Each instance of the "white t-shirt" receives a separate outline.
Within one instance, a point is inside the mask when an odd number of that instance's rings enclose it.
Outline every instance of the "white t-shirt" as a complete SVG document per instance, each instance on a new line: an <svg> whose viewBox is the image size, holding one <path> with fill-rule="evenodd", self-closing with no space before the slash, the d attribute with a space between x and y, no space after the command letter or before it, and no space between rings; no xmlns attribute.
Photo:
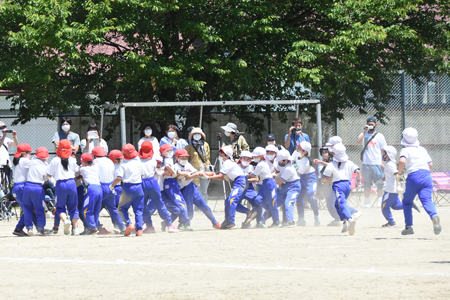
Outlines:
<svg viewBox="0 0 450 300"><path fill-rule="evenodd" d="M284 180L286 182L292 182L296 180L300 179L293 165L289 162L285 167L277 166L277 171L280 172L280 178Z"/></svg>
<svg viewBox="0 0 450 300"><path fill-rule="evenodd" d="M197 171L189 162L184 166L182 166L178 163L175 164L175 172L178 173L178 171L196 173ZM177 181L181 190L183 188L190 184L193 180L193 178L188 180L187 180L183 177L177 177Z"/></svg>
<svg viewBox="0 0 450 300"><path fill-rule="evenodd" d="M346 162L342 162L340 167L338 170L338 166L339 162L333 161L327 165L327 166L323 174L323 175L327 177L331 177L333 176L332 182L336 182L344 180L351 180L352 176L352 172L355 172L360 168L350 160Z"/></svg>
<svg viewBox="0 0 450 300"><path fill-rule="evenodd" d="M115 165L109 158L105 157L99 157L95 159L94 158L93 164L97 166L99 171L99 177L100 183L102 183L111 184L114 180L116 178L115 173Z"/></svg>
<svg viewBox="0 0 450 300"><path fill-rule="evenodd" d="M152 144L153 148L153 152L155 153L159 153L159 150L160 146L158 141L157 138L152 136L152 137L149 138L143 137L139 140L138 145L138 151L140 151L141 146L144 141L150 141Z"/></svg>
<svg viewBox="0 0 450 300"><path fill-rule="evenodd" d="M270 170L272 173L275 172L276 168L278 164L276 160L276 158L272 161L274 162L270 162L267 158L266 156L267 165L268 163Z"/></svg>
<svg viewBox="0 0 450 300"><path fill-rule="evenodd" d="M80 173L83 177L83 181L84 181L86 185L100 185L99 174L99 169L97 165L94 164L90 166L81 166L79 169Z"/></svg>
<svg viewBox="0 0 450 300"><path fill-rule="evenodd" d="M68 158L68 170L64 169L61 163L61 158L57 156L51 160L51 161L48 167L47 172L48 175L53 176L56 181L61 180L73 179L75 176L75 172L77 172L79 168L78 166L75 158L71 157Z"/></svg>
<svg viewBox="0 0 450 300"><path fill-rule="evenodd" d="M323 176L321 172L322 170L325 166L324 164L317 164L317 167L318 179L322 179Z"/></svg>
<svg viewBox="0 0 450 300"><path fill-rule="evenodd" d="M385 164L385 168L384 172L386 181L385 192L392 193L397 193L397 182L395 174L399 172L395 163L391 161L389 161Z"/></svg>
<svg viewBox="0 0 450 300"><path fill-rule="evenodd" d="M410 147L406 147L400 150L400 158L405 156L406 160L405 166L406 170L406 174L409 174L419 170L430 170L428 165L432 160L427 151L424 147L420 146L415 147L414 146Z"/></svg>
<svg viewBox="0 0 450 300"><path fill-rule="evenodd" d="M27 180L27 176L29 169L31 160L25 157L21 157L18 164L15 167L14 178L14 182L17 183L26 182Z"/></svg>
<svg viewBox="0 0 450 300"><path fill-rule="evenodd" d="M12 166L11 159L10 161L9 155L9 151L13 142L14 141L7 137L5 137L4 142L4 146L2 145L0 148L0 166L7 165L11 168ZM2 132L0 132L0 139L2 135ZM5 148L5 146L9 149L8 150Z"/></svg>
<svg viewBox="0 0 450 300"><path fill-rule="evenodd" d="M169 158L163 157L163 166L167 166L167 165L171 166L173 170L175 169L174 165L174 160L173 158ZM176 172L172 175L164 175L163 179L176 178Z"/></svg>
<svg viewBox="0 0 450 300"><path fill-rule="evenodd" d="M254 170L254 166L250 164L246 167L245 166L244 168L242 164L238 164L241 168L246 176L249 174L251 174Z"/></svg>
<svg viewBox="0 0 450 300"><path fill-rule="evenodd" d="M121 177L123 182L126 183L137 184L142 183L142 175L144 175L144 173L141 162L139 157L129 160L124 160L120 165L120 167L117 173L117 177Z"/></svg>
<svg viewBox="0 0 450 300"><path fill-rule="evenodd" d="M306 156L301 159L300 158L301 154L299 152L295 151L294 150L293 157L295 159L297 167L297 172L302 175L303 174L309 174L316 171L314 169L310 164L309 160Z"/></svg>
<svg viewBox="0 0 450 300"><path fill-rule="evenodd" d="M378 132L376 136L371 140L366 149L363 156L363 164L372 165L381 165L382 163L382 151L386 146L386 141L384 135L379 132ZM363 149L365 145L372 135L367 132L366 132L362 143L362 147Z"/></svg>
<svg viewBox="0 0 450 300"><path fill-rule="evenodd" d="M48 164L37 158L33 158L30 163L29 168L29 170L27 176L27 182L42 184L48 180L47 172Z"/></svg>
<svg viewBox="0 0 450 300"><path fill-rule="evenodd" d="M160 174L156 173L155 173L154 177L157 181L160 188L160 191L163 191L164 189L164 176Z"/></svg>
<svg viewBox="0 0 450 300"><path fill-rule="evenodd" d="M82 139L80 143L81 152L84 153L92 153L93 148L100 145L107 153L108 151L108 146L105 140L103 139L102 138L99 144L98 139L92 139L89 145L89 150L86 150L86 146L87 142L86 139Z"/></svg>
<svg viewBox="0 0 450 300"><path fill-rule="evenodd" d="M151 158L147 159L141 159L142 166L143 170L144 173L143 178L150 178L155 176L157 165L157 161Z"/></svg>
<svg viewBox="0 0 450 300"><path fill-rule="evenodd" d="M258 176L259 176L259 179L258 184L262 184L264 179L273 178L271 173L270 168L266 161L262 160L257 164L257 165L252 173L253 175Z"/></svg>
<svg viewBox="0 0 450 300"><path fill-rule="evenodd" d="M238 166L235 162L230 159L228 159L222 163L222 166L220 172L221 173L227 176L232 181L234 181L237 177L245 175L241 167Z"/></svg>

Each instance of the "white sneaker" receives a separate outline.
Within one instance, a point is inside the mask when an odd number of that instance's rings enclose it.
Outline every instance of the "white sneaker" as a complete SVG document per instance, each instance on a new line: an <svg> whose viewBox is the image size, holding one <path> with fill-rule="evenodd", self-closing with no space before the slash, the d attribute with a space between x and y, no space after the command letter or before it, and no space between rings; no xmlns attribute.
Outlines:
<svg viewBox="0 0 450 300"><path fill-rule="evenodd" d="M369 208L371 207L371 204L370 203L366 203L364 207Z"/></svg>
<svg viewBox="0 0 450 300"><path fill-rule="evenodd" d="M349 222L345 221L343 223L342 233L344 233L348 231L349 230L348 225L348 223Z"/></svg>
<svg viewBox="0 0 450 300"><path fill-rule="evenodd" d="M362 211L358 211L353 214L352 215L352 219L357 220L363 213Z"/></svg>
<svg viewBox="0 0 450 300"><path fill-rule="evenodd" d="M349 223L348 228L349 233L350 235L354 235L355 231L356 220L354 219L352 219L352 220L347 223Z"/></svg>
<svg viewBox="0 0 450 300"><path fill-rule="evenodd" d="M64 233L65 235L69 235L71 233L70 230L71 223L70 221L66 219L66 221L64 223Z"/></svg>
<svg viewBox="0 0 450 300"><path fill-rule="evenodd" d="M109 215L108 211L104 208L103 208L100 213L102 216L109 216Z"/></svg>
<svg viewBox="0 0 450 300"><path fill-rule="evenodd" d="M79 236L80 234L78 229L73 229L73 235L75 236Z"/></svg>

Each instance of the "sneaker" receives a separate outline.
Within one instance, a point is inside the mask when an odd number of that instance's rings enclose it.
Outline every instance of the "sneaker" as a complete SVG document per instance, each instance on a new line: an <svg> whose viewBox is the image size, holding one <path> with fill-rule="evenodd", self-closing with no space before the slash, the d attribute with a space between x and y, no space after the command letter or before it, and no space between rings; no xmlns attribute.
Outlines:
<svg viewBox="0 0 450 300"><path fill-rule="evenodd" d="M73 228L72 235L77 236L79 236L80 235L79 230L78 228L74 229Z"/></svg>
<svg viewBox="0 0 450 300"><path fill-rule="evenodd" d="M227 219L225 219L221 224L221 228L224 229L224 227L226 227L229 223Z"/></svg>
<svg viewBox="0 0 450 300"><path fill-rule="evenodd" d="M150 227L148 227L141 231L143 231L143 233L154 233L156 232L154 227L152 226ZM137 232L136 233L137 235Z"/></svg>
<svg viewBox="0 0 450 300"><path fill-rule="evenodd" d="M67 219L64 223L64 233L65 235L69 235L71 233L70 230L71 222L68 220Z"/></svg>
<svg viewBox="0 0 450 300"><path fill-rule="evenodd" d="M57 234L59 229L59 227L58 226L54 226L52 230L53 232L53 234Z"/></svg>
<svg viewBox="0 0 450 300"><path fill-rule="evenodd" d="M269 228L281 228L282 226L280 222L278 221L276 222L274 222L271 226L270 224Z"/></svg>
<svg viewBox="0 0 450 300"><path fill-rule="evenodd" d="M349 221L348 222L348 227L349 235L354 235L355 232L356 220L352 219Z"/></svg>
<svg viewBox="0 0 450 300"><path fill-rule="evenodd" d="M124 236L129 236L135 229L135 227L131 224L127 226L125 232L124 231Z"/></svg>
<svg viewBox="0 0 450 300"><path fill-rule="evenodd" d="M168 233L176 233L180 232L175 228L176 227L172 225L167 227Z"/></svg>
<svg viewBox="0 0 450 300"><path fill-rule="evenodd" d="M218 222L215 223L217 224L213 224L213 228L217 229L221 229L221 224Z"/></svg>
<svg viewBox="0 0 450 300"><path fill-rule="evenodd" d="M369 208L371 207L371 204L370 203L366 203L364 206L364 207Z"/></svg>
<svg viewBox="0 0 450 300"><path fill-rule="evenodd" d="M414 234L414 231L412 227L405 227L405 229L400 233L403 235L409 235Z"/></svg>
<svg viewBox="0 0 450 300"><path fill-rule="evenodd" d="M266 225L260 221L256 226L256 228L266 228Z"/></svg>
<svg viewBox="0 0 450 300"><path fill-rule="evenodd" d="M301 218L297 221L296 225L299 226L306 226L306 223L305 219Z"/></svg>
<svg viewBox="0 0 450 300"><path fill-rule="evenodd" d="M282 227L295 227L296 225L297 224L293 221L285 221L284 223L283 221Z"/></svg>
<svg viewBox="0 0 450 300"><path fill-rule="evenodd" d="M412 207L413 208L419 213L421 212L419 207L413 202Z"/></svg>
<svg viewBox="0 0 450 300"><path fill-rule="evenodd" d="M162 221L161 224L161 228L162 232L165 232L167 227L165 221Z"/></svg>
<svg viewBox="0 0 450 300"><path fill-rule="evenodd" d="M233 229L235 226L235 224L233 224L229 223L224 226L223 227L223 223L221 224L221 228L222 230Z"/></svg>
<svg viewBox="0 0 450 300"><path fill-rule="evenodd" d="M389 222L383 225L382 226L383 228L396 227L396 223L394 222Z"/></svg>
<svg viewBox="0 0 450 300"><path fill-rule="evenodd" d="M27 236L29 235L22 230L15 228L13 232L14 235L21 237Z"/></svg>
<svg viewBox="0 0 450 300"><path fill-rule="evenodd" d="M441 230L440 219L438 215L435 215L432 219L433 222L434 232L436 235L440 234Z"/></svg>
<svg viewBox="0 0 450 300"><path fill-rule="evenodd" d="M98 232L99 235L111 235L112 233L113 232L109 232L106 228L102 227L104 228L101 228Z"/></svg>
<svg viewBox="0 0 450 300"><path fill-rule="evenodd" d="M33 236L34 235L33 230L32 228L27 230L27 235L29 236Z"/></svg>
<svg viewBox="0 0 450 300"><path fill-rule="evenodd" d="M38 230L37 233L38 236L45 236L46 235L44 231L45 230Z"/></svg>
<svg viewBox="0 0 450 300"><path fill-rule="evenodd" d="M246 222L243 222L241 228L242 229L248 229L252 228L252 225L250 223L246 224L244 223Z"/></svg>
<svg viewBox="0 0 450 300"><path fill-rule="evenodd" d="M320 217L319 216L315 216L315 219L314 226L320 226Z"/></svg>
<svg viewBox="0 0 450 300"><path fill-rule="evenodd" d="M348 227L348 222L346 221L343 222L343 227L341 232L344 233L348 231L349 230Z"/></svg>
<svg viewBox="0 0 450 300"><path fill-rule="evenodd" d="M99 231L98 232L97 228L93 228L95 229L86 229L83 234L82 232L80 235L97 235Z"/></svg>
<svg viewBox="0 0 450 300"><path fill-rule="evenodd" d="M327 224L327 226L338 226L342 223L341 222L340 220L333 220L333 221Z"/></svg>
<svg viewBox="0 0 450 300"><path fill-rule="evenodd" d="M356 211L356 212L352 214L352 219L356 220L364 213L361 211Z"/></svg>
<svg viewBox="0 0 450 300"><path fill-rule="evenodd" d="M181 224L177 227L182 231L194 231L194 229L192 229L189 225Z"/></svg>
<svg viewBox="0 0 450 300"><path fill-rule="evenodd" d="M136 232L136 236L143 236L143 230L137 230Z"/></svg>
<svg viewBox="0 0 450 300"><path fill-rule="evenodd" d="M123 232L122 231L118 226L115 226L113 230L114 235L115 234L119 234Z"/></svg>
<svg viewBox="0 0 450 300"><path fill-rule="evenodd" d="M245 221L242 223L245 224L245 225L250 223L257 215L257 213L256 208L254 208L248 213L247 213Z"/></svg>

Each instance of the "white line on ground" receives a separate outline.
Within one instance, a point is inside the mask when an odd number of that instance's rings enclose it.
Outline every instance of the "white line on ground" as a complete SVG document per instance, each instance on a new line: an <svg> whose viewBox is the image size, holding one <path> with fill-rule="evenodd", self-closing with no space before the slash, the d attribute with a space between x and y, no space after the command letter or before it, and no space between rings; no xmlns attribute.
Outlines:
<svg viewBox="0 0 450 300"><path fill-rule="evenodd" d="M119 259L115 261L110 261L66 259L46 258L16 258L0 257L0 261L10 262L37 263L63 263L76 264L99 265L130 265L147 266L170 267L187 267L210 268L232 269L255 270L262 270L275 271L279 270L284 271L288 270L295 271L324 271L331 272L329 271L342 272L355 272L369 274L379 274L397 276L441 276L443 277L450 276L450 273L433 273L411 272L401 272L377 270L373 267L367 270L357 269L355 270L349 269L310 267L286 267L279 265L271 267L269 266L234 265L226 265L206 263L168 263L146 262L140 262L126 261L122 259Z"/></svg>

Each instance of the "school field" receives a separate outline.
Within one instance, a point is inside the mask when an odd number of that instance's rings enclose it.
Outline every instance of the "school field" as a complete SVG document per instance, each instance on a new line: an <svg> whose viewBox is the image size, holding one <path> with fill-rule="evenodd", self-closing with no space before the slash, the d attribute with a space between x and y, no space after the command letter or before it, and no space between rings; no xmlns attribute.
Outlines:
<svg viewBox="0 0 450 300"><path fill-rule="evenodd" d="M341 234L341 227L326 227L330 219L327 211L321 210L322 226L313 228L313 216L310 210L306 211L309 218L308 227L283 228L279 229L215 230L201 213L197 213L192 222L195 231L175 234L162 233L157 226L157 233L138 238L134 236L66 236L61 232L57 235L42 237L27 237L19 238L11 235L16 221L0 221L1 252L0 256L1 280L1 299L361 299L448 299L450 292L450 206L438 207L443 229L440 235L434 235L431 221L425 213L414 213L415 235L403 237L400 233L404 225L402 211L393 212L399 226L395 228L380 228L385 222L379 208L360 208L365 213L357 222L355 235ZM109 217L102 217L102 222L111 229ZM216 216L222 222L223 211L215 211ZM53 220L48 219L48 228L52 228ZM159 216L154 216L157 225L160 221ZM237 220L244 221L241 214ZM221 202L216 207L224 207Z"/></svg>

